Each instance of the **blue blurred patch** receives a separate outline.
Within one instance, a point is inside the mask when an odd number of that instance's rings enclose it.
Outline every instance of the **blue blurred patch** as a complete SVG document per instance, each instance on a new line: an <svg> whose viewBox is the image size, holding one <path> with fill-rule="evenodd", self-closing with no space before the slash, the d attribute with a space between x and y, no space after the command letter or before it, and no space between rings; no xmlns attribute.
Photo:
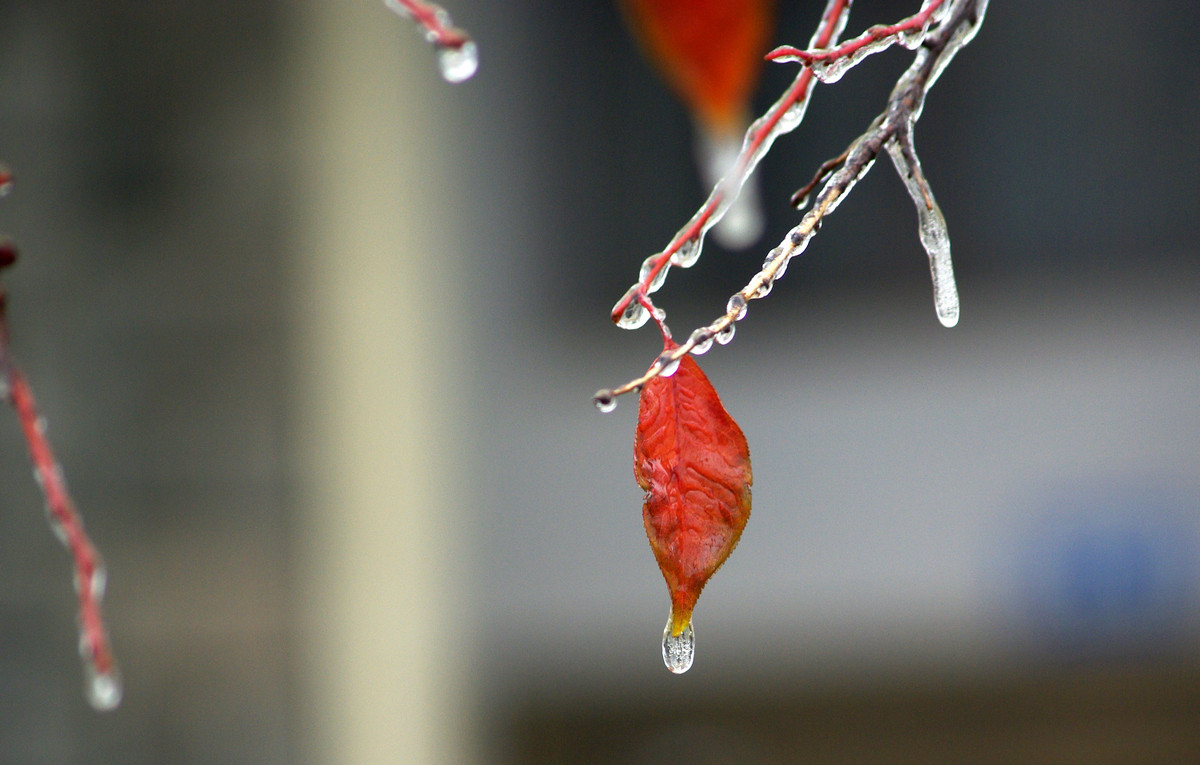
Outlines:
<svg viewBox="0 0 1200 765"><path fill-rule="evenodd" d="M1200 599L1200 566L1196 566L1200 523L1200 508L1195 499L1171 494L1154 485L1103 487L1092 484L1056 490L1043 495L1044 504L1035 507L1021 536L1016 558L1021 609L1028 619L1029 637L1051 648L1091 654L1146 653L1171 642L1195 637Z"/></svg>

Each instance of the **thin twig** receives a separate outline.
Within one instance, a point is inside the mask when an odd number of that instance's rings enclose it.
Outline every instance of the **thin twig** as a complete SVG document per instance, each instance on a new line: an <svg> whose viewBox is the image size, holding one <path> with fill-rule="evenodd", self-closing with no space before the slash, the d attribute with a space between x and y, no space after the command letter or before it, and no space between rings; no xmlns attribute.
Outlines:
<svg viewBox="0 0 1200 765"><path fill-rule="evenodd" d="M68 492L62 470L47 439L43 419L40 415L31 388L9 349L9 331L6 313L6 294L0 282L0 392L16 412L29 450L35 477L45 499L48 519L53 530L70 552L74 563L75 583L79 606L80 652L87 677L86 689L89 701L97 710L110 710L118 705L122 692L120 678L100 609L106 577L100 556L84 530L83 522ZM0 270L16 262L16 250L7 239L0 241Z"/></svg>

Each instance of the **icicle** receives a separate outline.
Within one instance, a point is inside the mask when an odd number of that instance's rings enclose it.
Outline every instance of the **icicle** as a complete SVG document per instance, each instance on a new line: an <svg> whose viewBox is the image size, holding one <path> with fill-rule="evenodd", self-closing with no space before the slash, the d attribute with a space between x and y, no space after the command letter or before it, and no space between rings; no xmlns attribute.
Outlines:
<svg viewBox="0 0 1200 765"><path fill-rule="evenodd" d="M887 149L897 171L907 188L918 212L920 239L929 257L936 312L940 322L947 327L954 327L958 322L960 309L951 256L950 241L945 220L922 173L919 160L911 144L911 136L907 133L903 133L887 143Z"/></svg>

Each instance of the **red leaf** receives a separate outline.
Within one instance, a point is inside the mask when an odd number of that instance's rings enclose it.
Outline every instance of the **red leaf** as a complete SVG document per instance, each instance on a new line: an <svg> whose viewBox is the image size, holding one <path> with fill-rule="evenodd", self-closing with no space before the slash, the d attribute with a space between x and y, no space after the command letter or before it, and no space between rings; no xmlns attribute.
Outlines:
<svg viewBox="0 0 1200 765"><path fill-rule="evenodd" d="M683 356L674 376L653 378L641 391L634 452L635 479L646 492L643 515L647 536L670 591L672 606L671 633L678 637L688 625L701 589L736 545L750 513L752 474L747 444L742 431L726 411L708 379L690 356Z"/></svg>
<svg viewBox="0 0 1200 765"><path fill-rule="evenodd" d="M648 54L675 92L708 129L719 134L739 133L767 51L774 26L774 0L624 0L622 4L627 20Z"/></svg>

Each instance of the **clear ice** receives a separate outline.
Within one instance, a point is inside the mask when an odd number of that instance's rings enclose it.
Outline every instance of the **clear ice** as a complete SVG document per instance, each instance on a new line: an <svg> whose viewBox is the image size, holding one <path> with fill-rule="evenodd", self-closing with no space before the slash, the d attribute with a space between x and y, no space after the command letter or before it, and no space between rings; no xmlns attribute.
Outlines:
<svg viewBox="0 0 1200 765"><path fill-rule="evenodd" d="M689 670L694 661L695 645L694 629L690 621L683 631L677 636L672 635L671 629L673 618L669 615L663 634L662 653L665 666L672 672L676 674L681 674Z"/></svg>
<svg viewBox="0 0 1200 765"><path fill-rule="evenodd" d="M946 221L936 202L928 185L924 180L917 156L908 144L899 139L894 139L886 145L898 173L908 189L917 210L919 221L919 237L929 258L936 313L943 326L952 327L958 323L960 307L951 257L950 241Z"/></svg>
<svg viewBox="0 0 1200 765"><path fill-rule="evenodd" d="M447 82L455 84L460 83L472 77L478 69L478 52L476 44L469 40L458 47L443 47L438 50L437 57L439 70L442 76Z"/></svg>

